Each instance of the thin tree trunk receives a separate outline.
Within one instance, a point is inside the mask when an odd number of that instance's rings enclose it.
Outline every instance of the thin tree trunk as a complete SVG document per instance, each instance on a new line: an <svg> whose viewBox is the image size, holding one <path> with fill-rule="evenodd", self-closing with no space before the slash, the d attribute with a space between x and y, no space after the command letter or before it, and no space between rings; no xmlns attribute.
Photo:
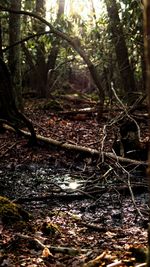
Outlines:
<svg viewBox="0 0 150 267"><path fill-rule="evenodd" d="M1 16L0 19L0 57L2 58L3 57L2 44L2 27Z"/></svg>
<svg viewBox="0 0 150 267"><path fill-rule="evenodd" d="M60 18L64 13L65 4L65 0L58 0L58 9L57 18Z"/></svg>
<svg viewBox="0 0 150 267"><path fill-rule="evenodd" d="M46 1L44 0L36 0L36 5L35 10L36 8L36 13L42 16L43 17L45 17L45 13L46 13L45 7ZM36 31L39 32L43 32L45 29L45 25L40 23L41 22L36 22L35 25L35 27L37 27Z"/></svg>
<svg viewBox="0 0 150 267"><path fill-rule="evenodd" d="M36 58L36 62L35 71L34 76L35 74L35 79L34 90L36 87L37 92L40 97L45 97L46 95L46 70L45 51L45 47L43 42L41 41L39 41L37 45ZM45 0L36 0L36 7L35 5L36 14L41 15L39 16L45 17L45 11L46 13L45 6ZM36 33L44 32L45 30L45 25L39 22L40 21L35 21L34 25L34 29Z"/></svg>
<svg viewBox="0 0 150 267"><path fill-rule="evenodd" d="M13 46L9 51L9 67L11 74L13 85L15 90L16 98L16 105L21 109L23 109L22 102L22 97L21 78L21 63L20 48L20 44L16 45L18 46ZM11 13L10 12L9 19L9 44L10 46L14 43L20 40L20 16L16 16L15 14ZM10 3L11 8L19 11L21 8L21 0L11 0Z"/></svg>
<svg viewBox="0 0 150 267"><path fill-rule="evenodd" d="M47 65L47 75L46 90L46 94L48 98L51 94L51 89L54 82L55 75L55 71L56 62L59 51L59 46L60 40L57 38L55 38L53 42L52 40L51 47L52 47L48 58ZM57 17L56 21L60 22L59 21L64 14L65 2L65 0L57 0L58 4L58 10Z"/></svg>

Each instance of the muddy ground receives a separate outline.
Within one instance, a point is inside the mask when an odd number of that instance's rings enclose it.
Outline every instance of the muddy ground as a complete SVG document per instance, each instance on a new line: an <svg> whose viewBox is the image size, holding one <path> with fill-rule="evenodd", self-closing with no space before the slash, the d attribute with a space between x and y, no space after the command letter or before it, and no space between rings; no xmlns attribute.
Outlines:
<svg viewBox="0 0 150 267"><path fill-rule="evenodd" d="M65 151L50 145L39 142L38 146L32 147L28 146L26 138L8 130L0 134L1 159L0 164L0 195L7 197L20 205L32 215L27 223L19 222L5 224L1 221L0 228L0 266L7 266L93 266L135 266L146 261L144 252L147 242L148 204L149 199L145 165L121 164L114 159L88 156L72 151ZM41 102L30 101L26 106L25 113L31 119L38 134L75 145L79 145L99 150L103 147L104 151L112 151L112 146L117 130L117 123L110 124L110 120L117 118L121 111L116 109L107 109L101 121L97 122L96 113L85 115L76 114L70 117L55 113L48 109L41 109ZM147 123L145 119L141 119L141 112L138 120L143 141L147 136Z"/></svg>

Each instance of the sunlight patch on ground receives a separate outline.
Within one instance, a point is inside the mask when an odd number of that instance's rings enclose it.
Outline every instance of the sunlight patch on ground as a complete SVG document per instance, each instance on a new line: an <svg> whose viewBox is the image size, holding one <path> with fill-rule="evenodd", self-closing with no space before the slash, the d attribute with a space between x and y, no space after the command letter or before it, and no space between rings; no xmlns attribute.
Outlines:
<svg viewBox="0 0 150 267"><path fill-rule="evenodd" d="M79 185L75 180L74 182L70 182L69 187L72 189L76 189Z"/></svg>

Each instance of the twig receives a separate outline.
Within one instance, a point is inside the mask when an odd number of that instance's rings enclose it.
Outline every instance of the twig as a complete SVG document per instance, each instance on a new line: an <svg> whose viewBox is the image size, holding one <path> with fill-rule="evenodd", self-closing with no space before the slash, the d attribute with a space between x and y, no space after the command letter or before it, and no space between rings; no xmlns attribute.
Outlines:
<svg viewBox="0 0 150 267"><path fill-rule="evenodd" d="M8 152L16 146L19 142L20 141L17 141L14 143L6 150L0 155L0 159L1 158Z"/></svg>
<svg viewBox="0 0 150 267"><path fill-rule="evenodd" d="M102 162L104 162L104 143L106 139L107 135L106 128L108 126L104 125L103 130L103 136L101 148L101 152Z"/></svg>
<svg viewBox="0 0 150 267"><path fill-rule="evenodd" d="M122 265L124 263L122 261L119 261L106 265L106 267L114 267Z"/></svg>
<svg viewBox="0 0 150 267"><path fill-rule="evenodd" d="M117 164L124 172L125 173L127 174L128 179L126 184L128 185L129 191L131 196L132 202L136 211L137 211L138 215L143 219L143 215L142 214L138 208L136 204L133 192L131 185L130 178L131 175L130 174L123 166L118 163Z"/></svg>
<svg viewBox="0 0 150 267"><path fill-rule="evenodd" d="M128 172L128 185L131 196L131 197L134 207L136 210L139 216L143 219L143 215L142 214L138 208L136 204L134 196L131 185L130 179L130 175Z"/></svg>
<svg viewBox="0 0 150 267"><path fill-rule="evenodd" d="M112 92L113 90L114 95L119 103L122 107L127 117L136 124L138 130L138 134L139 140L141 139L140 128L138 124L134 118L130 116L126 108L118 96L114 88L113 87L112 85L111 88Z"/></svg>

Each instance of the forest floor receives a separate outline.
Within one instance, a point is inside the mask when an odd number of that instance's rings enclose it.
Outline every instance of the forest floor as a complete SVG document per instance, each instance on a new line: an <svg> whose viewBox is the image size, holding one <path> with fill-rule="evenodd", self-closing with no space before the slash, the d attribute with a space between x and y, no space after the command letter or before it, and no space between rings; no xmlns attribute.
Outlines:
<svg viewBox="0 0 150 267"><path fill-rule="evenodd" d="M29 266L34 267L39 266L76 267L80 266L87 267L105 266L109 267L120 266L144 266L147 241L148 203L148 189L145 170L141 165L121 164L115 159L83 155L79 152L60 149L40 141L38 146L34 147L27 146L27 139L7 130L5 133L0 133L0 195L7 197L17 203L21 203L22 207L31 214L29 220L25 223L22 218L19 222L11 223L11 215L9 220L0 222L0 266ZM94 113L65 115L55 113L47 109L43 109L44 100L28 101L24 112L32 121L37 133L46 137L76 145L112 152L112 146L117 130L117 123L110 123L111 119L116 120L122 110L107 106L103 117L98 123ZM140 113L138 118L143 140L147 137L147 122L145 118L145 113ZM79 107L78 103L74 103L75 107Z"/></svg>

